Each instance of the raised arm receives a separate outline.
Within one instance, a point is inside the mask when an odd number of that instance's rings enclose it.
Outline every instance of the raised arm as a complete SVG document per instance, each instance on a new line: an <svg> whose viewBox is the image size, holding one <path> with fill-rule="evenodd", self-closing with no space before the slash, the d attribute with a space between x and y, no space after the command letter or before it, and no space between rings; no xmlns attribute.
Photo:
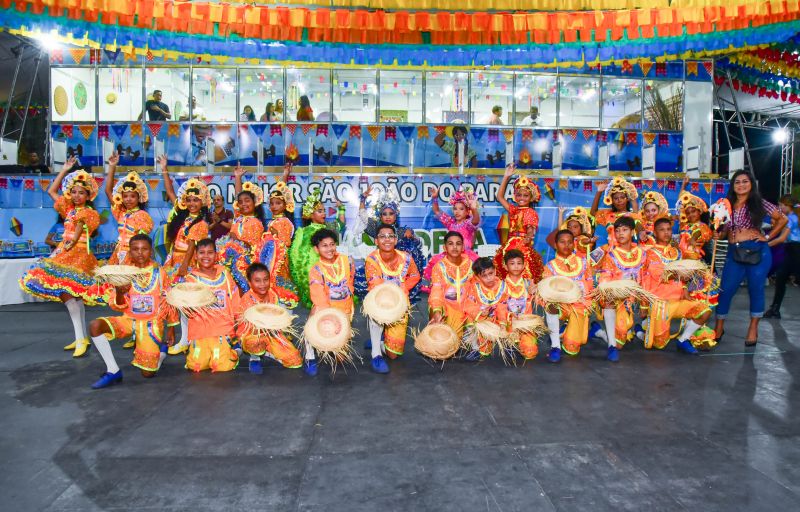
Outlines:
<svg viewBox="0 0 800 512"><path fill-rule="evenodd" d="M235 193L237 197L242 190L242 178L246 171L241 167L237 161L237 165L234 170L234 175Z"/></svg>
<svg viewBox="0 0 800 512"><path fill-rule="evenodd" d="M590 211L590 216L595 216L599 208L601 198L603 194L608 186L608 182L598 184L597 191L594 198Z"/></svg>
<svg viewBox="0 0 800 512"><path fill-rule="evenodd" d="M439 205L438 199L439 191L438 187L434 188L431 194L431 198L432 210L436 217L438 217L441 211Z"/></svg>
<svg viewBox="0 0 800 512"><path fill-rule="evenodd" d="M53 201L57 201L59 196L61 184L66 174L70 172L77 162L77 156L72 156L64 163L61 170L47 189L48 194Z"/></svg>
<svg viewBox="0 0 800 512"><path fill-rule="evenodd" d="M119 161L119 157L118 152L114 151L108 160L108 172L106 178L104 187L105 193L110 202L112 198L114 186L114 180L116 168Z"/></svg>
<svg viewBox="0 0 800 512"><path fill-rule="evenodd" d="M172 181L168 173L167 156L163 154L161 154L158 160L159 165L161 169L165 187L165 191L168 199L171 204L175 203L177 197L174 189Z"/></svg>
<svg viewBox="0 0 800 512"><path fill-rule="evenodd" d="M367 189L360 195L359 210L360 211L362 211L366 209L366 201L370 194L372 189L372 184L368 183Z"/></svg>
<svg viewBox="0 0 800 512"><path fill-rule="evenodd" d="M472 215L472 224L475 226L479 226L481 221L478 202L474 195L471 195L469 201L469 205Z"/></svg>
<svg viewBox="0 0 800 512"><path fill-rule="evenodd" d="M515 167L513 163L506 165L505 173L499 187L497 195L497 200L506 210L510 210L510 206L511 206L505 198L506 190L511 177L514 173Z"/></svg>

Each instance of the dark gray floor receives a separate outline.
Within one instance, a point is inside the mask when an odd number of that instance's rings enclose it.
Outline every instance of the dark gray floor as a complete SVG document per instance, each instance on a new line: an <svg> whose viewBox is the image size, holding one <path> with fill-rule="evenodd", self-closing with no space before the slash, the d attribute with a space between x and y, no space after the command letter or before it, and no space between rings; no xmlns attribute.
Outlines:
<svg viewBox="0 0 800 512"><path fill-rule="evenodd" d="M672 346L660 353L627 346L618 365L605 362L603 345L591 344L580 356L552 366L541 356L524 367L508 368L495 359L477 364L450 362L441 370L412 353L393 363L390 376L378 376L365 369L309 378L300 371L268 366L263 376L251 376L244 365L230 374L189 374L182 369L182 357L171 357L157 378L145 381L129 363L132 354L116 346L115 353L125 372L124 385L93 392L88 386L103 370L98 354L76 361L59 348L73 337L65 309L55 303L0 307L0 386L0 497L1 510L193 510L458 511L567 510L704 511L761 510L773 512L800 509L800 457L799 386L793 378L800 370L799 289L790 286L782 321L764 321L756 351L743 349L746 293L739 293L724 342L715 353L694 359L676 354Z"/></svg>

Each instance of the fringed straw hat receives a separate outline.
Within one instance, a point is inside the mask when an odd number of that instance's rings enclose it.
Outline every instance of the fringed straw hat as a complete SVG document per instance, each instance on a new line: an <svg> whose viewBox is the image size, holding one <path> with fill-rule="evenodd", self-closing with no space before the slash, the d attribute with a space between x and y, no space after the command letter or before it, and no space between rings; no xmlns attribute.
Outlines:
<svg viewBox="0 0 800 512"><path fill-rule="evenodd" d="M246 327L247 331L260 335L271 335L280 332L294 336L296 334L292 324L296 316L292 314L281 306L274 304L257 304L245 310L242 318L242 322Z"/></svg>
<svg viewBox="0 0 800 512"><path fill-rule="evenodd" d="M445 323L431 323L416 335L414 346L416 350L424 356L434 360L444 360L449 359L457 353L460 347L460 341L455 330Z"/></svg>
<svg viewBox="0 0 800 512"><path fill-rule="evenodd" d="M68 197L73 187L80 187L85 189L88 193L90 201L93 201L97 196L99 187L97 182L91 174L84 170L78 170L67 175L64 179L61 186L62 194L66 197Z"/></svg>
<svg viewBox="0 0 800 512"><path fill-rule="evenodd" d="M389 282L384 282L376 287L367 294L363 302L363 313L377 323L384 326L393 324L403 319L407 315L410 305L408 298L401 288L396 284Z"/></svg>
<svg viewBox="0 0 800 512"><path fill-rule="evenodd" d="M694 260L682 259L669 262L664 265L664 277L667 278L675 277L683 281L687 281L695 278L704 276L708 274L709 270L708 266L702 260Z"/></svg>
<svg viewBox="0 0 800 512"><path fill-rule="evenodd" d="M611 281L600 283L596 289L592 292L592 298L613 302L625 301L629 299L638 302L652 303L658 298L650 292L641 287L637 282L631 279L623 279L621 280Z"/></svg>
<svg viewBox="0 0 800 512"><path fill-rule="evenodd" d="M350 342L354 334L349 317L342 311L332 307L323 309L309 317L303 331L303 343L312 346L317 352L321 362L330 364L334 373L338 363L353 363L354 358L361 358L353 349Z"/></svg>
<svg viewBox="0 0 800 512"><path fill-rule="evenodd" d="M141 268L129 265L105 265L94 270L95 280L99 283L107 283L117 287L124 287L134 282L141 283L149 274L149 268Z"/></svg>
<svg viewBox="0 0 800 512"><path fill-rule="evenodd" d="M582 299L582 291L575 281L567 277L561 276L551 276L543 279L537 284L536 298L538 303L543 305L550 304L569 304L577 302Z"/></svg>
<svg viewBox="0 0 800 512"><path fill-rule="evenodd" d="M212 288L204 284L198 283L178 283L167 292L166 297L167 303L182 313L188 316L201 313L208 308L216 303L217 299Z"/></svg>
<svg viewBox="0 0 800 512"><path fill-rule="evenodd" d="M612 181L606 189L603 203L609 206L612 204L612 196L617 193L621 193L625 194L629 201L634 202L637 200L638 193L634 185L621 177L617 176Z"/></svg>
<svg viewBox="0 0 800 512"><path fill-rule="evenodd" d="M137 192L139 196L139 203L145 203L148 201L149 195L147 186L136 171L131 171L122 179L118 180L114 187L112 195L112 203L117 206L122 206L122 197L124 192Z"/></svg>

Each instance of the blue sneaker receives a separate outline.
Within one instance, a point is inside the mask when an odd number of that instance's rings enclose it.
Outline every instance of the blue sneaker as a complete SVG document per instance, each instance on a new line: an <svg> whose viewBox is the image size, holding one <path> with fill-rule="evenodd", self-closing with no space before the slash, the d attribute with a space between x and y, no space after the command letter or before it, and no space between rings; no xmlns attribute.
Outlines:
<svg viewBox="0 0 800 512"><path fill-rule="evenodd" d="M609 346L608 348L607 357L608 361L613 362L618 362L619 360L619 350L617 347L613 346Z"/></svg>
<svg viewBox="0 0 800 512"><path fill-rule="evenodd" d="M388 365L382 356L377 356L372 358L371 365L372 369L375 373L384 374L389 374L390 370Z"/></svg>
<svg viewBox="0 0 800 512"><path fill-rule="evenodd" d="M563 335L566 329L567 325L567 323L565 322L560 322L559 329L559 334L562 335Z"/></svg>
<svg viewBox="0 0 800 512"><path fill-rule="evenodd" d="M263 374L263 370L262 361L259 359L253 359L249 361L249 369L250 373L254 374L259 375Z"/></svg>
<svg viewBox="0 0 800 512"><path fill-rule="evenodd" d="M603 333L604 335L603 329L601 326L598 322L592 322L590 326L588 337L591 338L596 338L601 337L597 334L599 333Z"/></svg>
<svg viewBox="0 0 800 512"><path fill-rule="evenodd" d="M317 375L318 369L316 360L306 360L304 366L304 370L306 374L313 377Z"/></svg>
<svg viewBox="0 0 800 512"><path fill-rule="evenodd" d="M691 355L698 355L699 353L697 349L693 346L689 340L683 341L677 341L676 345L677 351L685 353Z"/></svg>
<svg viewBox="0 0 800 512"><path fill-rule="evenodd" d="M371 339L367 339L364 344L364 349L367 350L371 350L372 346L371 341Z"/></svg>
<svg viewBox="0 0 800 512"><path fill-rule="evenodd" d="M467 355L463 358L467 361L472 362L478 361L481 359L481 355L479 351L475 350L473 350L466 354Z"/></svg>
<svg viewBox="0 0 800 512"><path fill-rule="evenodd" d="M560 362L561 358L562 352L560 348L554 348L556 347L552 348L551 348L548 354L548 360L553 363L557 363Z"/></svg>
<svg viewBox="0 0 800 512"><path fill-rule="evenodd" d="M636 338L643 341L645 338L645 332L641 325L641 324L636 323L634 327L634 331Z"/></svg>
<svg viewBox="0 0 800 512"><path fill-rule="evenodd" d="M121 370L117 371L119 372L113 373L105 372L96 382L92 384L91 389L101 389L110 386L114 384L121 383L123 379L123 375Z"/></svg>

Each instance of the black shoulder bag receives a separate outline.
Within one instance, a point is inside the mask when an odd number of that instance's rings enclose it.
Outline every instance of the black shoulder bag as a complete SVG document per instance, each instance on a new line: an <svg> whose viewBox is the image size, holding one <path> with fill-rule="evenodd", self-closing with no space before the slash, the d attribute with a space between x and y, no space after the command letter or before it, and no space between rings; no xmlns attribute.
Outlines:
<svg viewBox="0 0 800 512"><path fill-rule="evenodd" d="M738 263L748 265L758 265L761 261L761 248L748 248L741 245L742 244L738 242L733 244L733 260ZM734 236L736 235L736 226L734 221L735 217L735 212L733 212L731 216L731 222L733 226Z"/></svg>

